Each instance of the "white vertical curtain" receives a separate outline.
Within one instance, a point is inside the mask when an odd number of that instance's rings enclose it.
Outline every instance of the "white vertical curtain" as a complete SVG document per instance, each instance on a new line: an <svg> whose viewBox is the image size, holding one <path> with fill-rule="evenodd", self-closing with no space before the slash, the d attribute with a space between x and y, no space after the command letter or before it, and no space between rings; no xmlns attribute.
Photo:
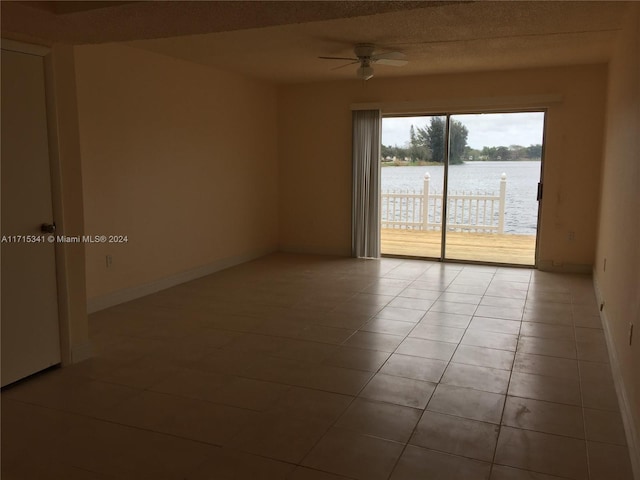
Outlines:
<svg viewBox="0 0 640 480"><path fill-rule="evenodd" d="M380 163L381 115L379 110L354 110L353 115L353 180L352 203L352 256L359 258L380 258Z"/></svg>

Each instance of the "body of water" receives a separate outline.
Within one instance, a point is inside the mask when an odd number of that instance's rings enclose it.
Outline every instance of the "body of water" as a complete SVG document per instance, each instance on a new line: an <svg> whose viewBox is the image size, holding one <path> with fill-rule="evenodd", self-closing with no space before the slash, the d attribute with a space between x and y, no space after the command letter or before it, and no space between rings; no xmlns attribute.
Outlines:
<svg viewBox="0 0 640 480"><path fill-rule="evenodd" d="M449 192L453 194L457 192L499 194L501 174L505 173L507 177L505 208L505 233L536 235L538 213L537 186L540 179L541 161L522 161L520 162L470 162L460 165L449 165ZM381 178L382 191L422 191L425 172L431 174L430 191L438 193L442 192L444 172L444 166L409 166L405 167L383 167Z"/></svg>

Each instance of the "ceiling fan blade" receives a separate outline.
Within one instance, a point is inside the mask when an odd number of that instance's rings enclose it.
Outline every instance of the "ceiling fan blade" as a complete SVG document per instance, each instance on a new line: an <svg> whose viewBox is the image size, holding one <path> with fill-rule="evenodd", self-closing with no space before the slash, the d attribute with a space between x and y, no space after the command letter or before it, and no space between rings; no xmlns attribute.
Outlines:
<svg viewBox="0 0 640 480"><path fill-rule="evenodd" d="M402 66L407 64L406 55L401 52L393 51L395 52L388 52L375 55L371 56L371 60L377 64L395 66Z"/></svg>
<svg viewBox="0 0 640 480"><path fill-rule="evenodd" d="M407 64L409 62L406 60L386 59L381 59L379 60L375 60L376 64L392 66L403 66Z"/></svg>
<svg viewBox="0 0 640 480"><path fill-rule="evenodd" d="M356 64L357 64L360 62L357 60L346 64L344 64L340 66L329 69L332 70L336 70L341 69L348 66Z"/></svg>
<svg viewBox="0 0 640 480"><path fill-rule="evenodd" d="M372 54L371 59L375 61L386 59L393 60L405 60L407 56L403 53L398 51L392 51L390 52L386 52L378 54L373 55Z"/></svg>
<svg viewBox="0 0 640 480"><path fill-rule="evenodd" d="M349 57L340 57L324 56L320 56L317 58L321 59L338 60L345 60L356 61L357 63L358 59L357 58Z"/></svg>

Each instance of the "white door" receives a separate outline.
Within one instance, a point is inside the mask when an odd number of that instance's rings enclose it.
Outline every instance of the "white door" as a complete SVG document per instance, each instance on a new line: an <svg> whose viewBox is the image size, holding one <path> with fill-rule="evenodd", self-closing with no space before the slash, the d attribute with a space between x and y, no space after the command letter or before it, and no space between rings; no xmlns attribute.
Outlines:
<svg viewBox="0 0 640 480"><path fill-rule="evenodd" d="M54 243L49 243L46 235L41 234L41 224L53 224L45 90L44 62L42 57L2 49L1 72L1 235L1 384L3 386L61 362ZM45 242L26 242L40 238Z"/></svg>

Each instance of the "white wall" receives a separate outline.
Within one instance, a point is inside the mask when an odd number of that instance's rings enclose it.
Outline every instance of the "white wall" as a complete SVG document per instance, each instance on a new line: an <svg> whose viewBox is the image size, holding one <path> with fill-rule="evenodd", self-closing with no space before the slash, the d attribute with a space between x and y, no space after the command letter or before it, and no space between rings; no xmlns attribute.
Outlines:
<svg viewBox="0 0 640 480"><path fill-rule="evenodd" d="M640 350L640 75L640 5L635 4L631 9L624 29L621 33L609 69L608 103L601 197L600 216L596 262L594 269L595 284L604 303L603 318L608 337L610 356L614 358L613 371L619 383L623 411L627 416L628 438L636 452L632 457L636 478L640 478ZM629 345L629 327L632 322L635 326L634 341Z"/></svg>
<svg viewBox="0 0 640 480"><path fill-rule="evenodd" d="M106 306L110 301L127 299L127 295L147 293L140 285L168 286L167 277L185 281L189 273L200 274L275 250L278 242L276 92L273 86L230 73L116 44L75 46L84 199L85 233L91 235L127 235L127 244L92 244L86 246L87 297L94 307ZM107 268L106 255L111 255L113 264Z"/></svg>

